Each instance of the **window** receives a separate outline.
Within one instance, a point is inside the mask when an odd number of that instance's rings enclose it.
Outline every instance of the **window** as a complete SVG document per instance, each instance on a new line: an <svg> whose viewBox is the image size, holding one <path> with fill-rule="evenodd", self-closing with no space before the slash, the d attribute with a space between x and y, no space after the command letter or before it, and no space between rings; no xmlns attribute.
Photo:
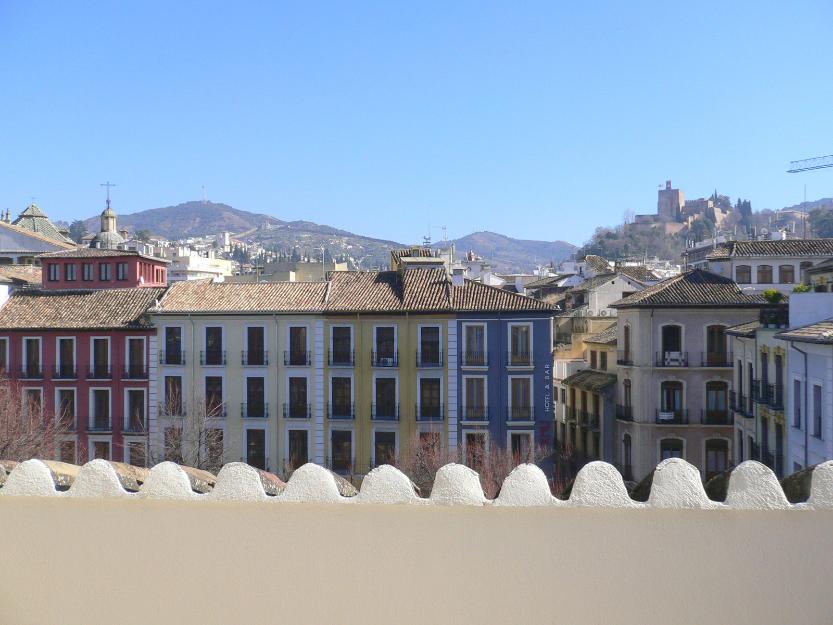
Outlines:
<svg viewBox="0 0 833 625"><path fill-rule="evenodd" d="M6 373L8 369L9 362L8 361L8 338L0 338L0 376Z"/></svg>
<svg viewBox="0 0 833 625"><path fill-rule="evenodd" d="M205 404L206 416L213 417L217 417L224 416L223 393L223 378L218 376L205 376Z"/></svg>
<svg viewBox="0 0 833 625"><path fill-rule="evenodd" d="M289 469L293 470L307 463L309 458L308 449L308 430L288 430L288 459Z"/></svg>
<svg viewBox="0 0 833 625"><path fill-rule="evenodd" d="M625 379L623 382L623 398L624 406L629 407L632 405L632 384L630 379Z"/></svg>
<svg viewBox="0 0 833 625"><path fill-rule="evenodd" d="M56 372L58 377L65 379L76 378L75 361L75 339L66 337L68 338L58 338L58 366Z"/></svg>
<svg viewBox="0 0 833 625"><path fill-rule="evenodd" d="M735 281L739 284L751 284L751 266L747 265L737 265L735 272Z"/></svg>
<svg viewBox="0 0 833 625"><path fill-rule="evenodd" d="M309 365L309 358L307 344L307 328L304 326L295 326L289 328L289 359L287 364L292 365Z"/></svg>
<svg viewBox="0 0 833 625"><path fill-rule="evenodd" d="M110 263L99 263L99 279L102 281L110 281L112 278L112 267Z"/></svg>
<svg viewBox="0 0 833 625"><path fill-rule="evenodd" d="M350 472L352 468L352 431L346 430L333 430L331 433L331 467L333 471L344 474Z"/></svg>
<svg viewBox="0 0 833 625"><path fill-rule="evenodd" d="M663 364L666 366L680 363L682 358L682 328L677 325L667 325L662 327L662 336Z"/></svg>
<svg viewBox="0 0 833 625"><path fill-rule="evenodd" d="M23 397L23 407L25 416L30 417L36 417L41 415L43 406L42 391L40 388L29 388L24 390Z"/></svg>
<svg viewBox="0 0 833 625"><path fill-rule="evenodd" d="M289 404L287 413L289 418L307 418L309 415L307 389L307 377L290 377L288 381L289 387Z"/></svg>
<svg viewBox="0 0 833 625"><path fill-rule="evenodd" d="M59 449L59 455L60 461L71 464L77 464L76 451L76 446L75 441L61 441Z"/></svg>
<svg viewBox="0 0 833 625"><path fill-rule="evenodd" d="M757 268L757 283L762 284L771 284L773 280L773 271L771 265L759 265Z"/></svg>
<svg viewBox="0 0 833 625"><path fill-rule="evenodd" d="M173 365L179 365L184 364L184 355L182 351L182 328L177 326L165 327L165 351L163 357L164 364Z"/></svg>
<svg viewBox="0 0 833 625"><path fill-rule="evenodd" d="M774 391L774 395L770 397L771 406L774 408L779 409L783 408L784 382L783 375L783 356L777 353L774 358L775 370Z"/></svg>
<svg viewBox="0 0 833 625"><path fill-rule="evenodd" d="M392 326L381 326L375 328L375 354L373 360L375 365L380 366L397 366L396 336L396 329Z"/></svg>
<svg viewBox="0 0 833 625"><path fill-rule="evenodd" d="M822 438L822 387L819 385L813 385L813 437Z"/></svg>
<svg viewBox="0 0 833 625"><path fill-rule="evenodd" d="M164 450L165 460L174 462L178 464L183 464L182 447L182 430L178 427L166 427L164 433Z"/></svg>
<svg viewBox="0 0 833 625"><path fill-rule="evenodd" d="M106 441L93 441L93 459L99 459L110 460L110 443Z"/></svg>
<svg viewBox="0 0 833 625"><path fill-rule="evenodd" d="M58 389L57 394L56 416L58 423L60 429L69 431L74 429L76 410L76 393L75 389Z"/></svg>
<svg viewBox="0 0 833 625"><path fill-rule="evenodd" d="M144 441L128 441L125 461L131 465L141 467L145 467L147 463L146 445Z"/></svg>
<svg viewBox="0 0 833 625"><path fill-rule="evenodd" d="M440 366L442 363L442 354L440 344L440 328L437 326L421 326L419 329L420 336L419 341L418 363L422 366Z"/></svg>
<svg viewBox="0 0 833 625"><path fill-rule="evenodd" d="M126 426L128 432L141 433L146 432L145 405L145 391L141 389L126 389L127 401L127 419Z"/></svg>
<svg viewBox="0 0 833 625"><path fill-rule="evenodd" d="M333 326L332 331L331 365L353 365L352 337L352 327L348 326Z"/></svg>
<svg viewBox="0 0 833 625"><path fill-rule="evenodd" d="M94 264L90 263L82 263L82 279L85 281L94 281Z"/></svg>
<svg viewBox="0 0 833 625"><path fill-rule="evenodd" d="M532 434L527 432L519 433L512 432L510 435L510 446L513 462L517 463L532 462Z"/></svg>
<svg viewBox="0 0 833 625"><path fill-rule="evenodd" d="M375 394L372 417L382 419L396 419L398 416L398 408L396 402L396 378L375 378Z"/></svg>
<svg viewBox="0 0 833 625"><path fill-rule="evenodd" d="M679 439L670 438L660 440L660 461L670 458L683 458L683 451L684 445L683 441Z"/></svg>
<svg viewBox="0 0 833 625"><path fill-rule="evenodd" d="M487 362L486 343L486 326L481 324L468 324L464 326L464 364L468 366L486 366Z"/></svg>
<svg viewBox="0 0 833 625"><path fill-rule="evenodd" d="M728 385L724 382L707 382L706 387L706 395L707 405L704 423L709 424L715 423L722 424L726 422L728 418L727 396L728 392Z"/></svg>
<svg viewBox="0 0 833 625"><path fill-rule="evenodd" d="M597 361L597 353L595 350L591 350L590 353L590 368L593 369L597 369L598 362Z"/></svg>
<svg viewBox="0 0 833 625"><path fill-rule="evenodd" d="M708 439L705 447L706 455L706 480L710 479L716 475L725 472L728 466L729 442L724 439Z"/></svg>
<svg viewBox="0 0 833 625"><path fill-rule="evenodd" d="M255 366L260 366L268 364L265 346L265 328L261 326L251 326L246 328L246 346L247 350L244 356L244 364Z"/></svg>
<svg viewBox="0 0 833 625"><path fill-rule="evenodd" d="M793 265L779 265L779 283L784 284L793 284L795 281L795 270Z"/></svg>
<svg viewBox="0 0 833 625"><path fill-rule="evenodd" d="M26 338L24 341L24 377L31 378L40 378L42 373L41 364L41 338Z"/></svg>
<svg viewBox="0 0 833 625"><path fill-rule="evenodd" d="M731 364L727 356L727 340L725 332L725 327L721 325L712 325L707 327L706 332L707 338L705 366L730 366Z"/></svg>
<svg viewBox="0 0 833 625"><path fill-rule="evenodd" d="M801 400L802 396L801 391L801 380L794 380L793 385L794 388L793 393L793 427L798 428L802 428L801 417Z"/></svg>
<svg viewBox="0 0 833 625"><path fill-rule="evenodd" d="M625 325L623 329L623 346L622 363L627 364L631 362L631 329L629 325Z"/></svg>
<svg viewBox="0 0 833 625"><path fill-rule="evenodd" d="M223 345L222 327L205 327L205 352L204 365L221 365L225 364Z"/></svg>
<svg viewBox="0 0 833 625"><path fill-rule="evenodd" d="M659 417L659 421L670 421L682 419L683 415L682 401L683 389L682 382L672 381L661 382L660 390L661 392L661 407Z"/></svg>
<svg viewBox="0 0 833 625"><path fill-rule="evenodd" d="M486 454L487 446L486 432L467 432L465 435L465 451L466 465L476 471L481 471Z"/></svg>
<svg viewBox="0 0 833 625"><path fill-rule="evenodd" d="M527 324L511 324L510 329L510 365L515 366L529 366L531 363L531 325Z"/></svg>
<svg viewBox="0 0 833 625"><path fill-rule="evenodd" d="M92 403L91 426L91 430L96 431L108 431L111 429L110 420L110 392L106 389L94 389L92 392Z"/></svg>
<svg viewBox="0 0 833 625"><path fill-rule="evenodd" d="M376 431L374 434L374 463L376 467L383 464L394 464L396 460L396 432L390 431Z"/></svg>
<svg viewBox="0 0 833 625"><path fill-rule="evenodd" d="M77 266L72 263L64 265L64 277L66 281L75 281L77 278L76 274Z"/></svg>
<svg viewBox="0 0 833 625"><path fill-rule="evenodd" d="M515 420L527 421L532 420L532 381L530 377L510 377L510 419Z"/></svg>
<svg viewBox="0 0 833 625"><path fill-rule="evenodd" d="M60 281L60 265L56 263L49 263L47 267L48 267L48 277L49 281Z"/></svg>
<svg viewBox="0 0 833 625"><path fill-rule="evenodd" d="M419 378L419 402L417 415L418 419L430 420L435 419L441 419L443 415L441 396L441 380L438 378Z"/></svg>
<svg viewBox="0 0 833 625"><path fill-rule="evenodd" d="M127 363L126 372L128 378L137 379L142 379L147 377L145 362L145 339L141 338L127 338Z"/></svg>
<svg viewBox="0 0 833 625"><path fill-rule="evenodd" d="M265 429L246 429L246 455L248 464L256 468L266 470L266 454Z"/></svg>
<svg viewBox="0 0 833 625"><path fill-rule="evenodd" d="M482 421L487 420L486 407L486 381L485 377L464 377L464 419L472 421Z"/></svg>
<svg viewBox="0 0 833 625"><path fill-rule="evenodd" d="M265 378L261 377L246 377L246 402L244 405L243 417L259 418L268 416L266 409L265 394Z"/></svg>
<svg viewBox="0 0 833 625"><path fill-rule="evenodd" d="M604 371L606 371L608 367L607 362L608 353L606 351L602 351L599 353L600 363L600 369Z"/></svg>
<svg viewBox="0 0 833 625"><path fill-rule="evenodd" d="M92 377L97 379L108 378L110 375L110 342L108 338L92 338L92 365L91 369Z"/></svg>
<svg viewBox="0 0 833 625"><path fill-rule="evenodd" d="M331 380L331 403L330 418L353 418L352 395L352 378L348 377L333 377Z"/></svg>
<svg viewBox="0 0 833 625"><path fill-rule="evenodd" d="M116 265L116 273L118 281L126 281L128 278L128 264L125 262L117 262Z"/></svg>
<svg viewBox="0 0 833 625"><path fill-rule="evenodd" d="M181 376L165 376L165 392L163 414L177 416L184 414L184 407L182 391L182 380Z"/></svg>

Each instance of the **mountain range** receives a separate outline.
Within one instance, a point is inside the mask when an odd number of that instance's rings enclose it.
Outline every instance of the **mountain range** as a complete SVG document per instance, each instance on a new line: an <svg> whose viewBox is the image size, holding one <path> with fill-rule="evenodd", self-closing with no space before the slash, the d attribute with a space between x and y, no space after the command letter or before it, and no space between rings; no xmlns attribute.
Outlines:
<svg viewBox="0 0 833 625"><path fill-rule="evenodd" d="M301 253L308 252L314 254L324 246L332 256L347 256L352 267L362 269L383 268L388 266L390 249L406 247L410 245L389 240L379 239L308 221L285 221L269 215L237 209L227 204L204 201L191 201L173 206L145 210L118 216L119 228L125 228L134 233L142 230L174 240L231 232L235 238L289 251L296 247ZM529 271L540 265L568 258L577 248L566 241L541 241L517 239L493 232L479 231L451 241L459 254L471 250L490 261L494 270L500 272ZM84 222L88 232L97 232L99 228L99 217L91 217Z"/></svg>

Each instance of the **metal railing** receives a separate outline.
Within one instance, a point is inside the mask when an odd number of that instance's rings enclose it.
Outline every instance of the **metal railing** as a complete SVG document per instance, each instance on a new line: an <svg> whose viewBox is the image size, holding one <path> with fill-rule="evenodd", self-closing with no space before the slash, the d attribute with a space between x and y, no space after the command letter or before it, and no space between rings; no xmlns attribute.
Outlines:
<svg viewBox="0 0 833 625"><path fill-rule="evenodd" d="M464 367L484 367L489 365L488 351L478 350L464 350L461 355L462 360L460 364Z"/></svg>
<svg viewBox="0 0 833 625"><path fill-rule="evenodd" d="M777 384L769 384L767 387L767 403L769 407L775 410L783 410L784 406L784 389L783 385Z"/></svg>
<svg viewBox="0 0 833 625"><path fill-rule="evenodd" d="M241 364L244 366L269 366L268 350L260 350L250 351L243 350L241 353Z"/></svg>
<svg viewBox="0 0 833 625"><path fill-rule="evenodd" d="M733 367L733 353L729 352L701 352L701 367Z"/></svg>
<svg viewBox="0 0 833 625"><path fill-rule="evenodd" d="M89 368L87 374L87 379L96 380L101 380L112 379L112 371L109 365L105 365L97 364Z"/></svg>
<svg viewBox="0 0 833 625"><path fill-rule="evenodd" d="M534 413L532 405L514 405L507 407L507 414L509 415L509 419L513 421L532 421L534 418Z"/></svg>
<svg viewBox="0 0 833 625"><path fill-rule="evenodd" d="M24 379L42 379L44 376L43 368L38 364L36 365L25 365L20 368L20 377Z"/></svg>
<svg viewBox="0 0 833 625"><path fill-rule="evenodd" d="M159 364L166 365L182 365L186 364L186 351L159 351Z"/></svg>
<svg viewBox="0 0 833 625"><path fill-rule="evenodd" d="M172 417L183 416L187 414L187 405L185 401L177 402L159 403L159 413L161 416Z"/></svg>
<svg viewBox="0 0 833 625"><path fill-rule="evenodd" d="M125 368L123 372L123 379L131 380L148 379L148 369L144 365L140 366L134 366L132 365Z"/></svg>
<svg viewBox="0 0 833 625"><path fill-rule="evenodd" d="M205 404L205 414L207 418L224 418L228 416L227 406L226 402L207 402Z"/></svg>
<svg viewBox="0 0 833 625"><path fill-rule="evenodd" d="M729 398L730 396L730 408L737 413L748 418L754 417L754 413L753 404L750 397L737 394L736 391L730 391Z"/></svg>
<svg viewBox="0 0 833 625"><path fill-rule="evenodd" d="M485 406L462 406L461 416L463 421L476 422L484 422L489 420L488 408Z"/></svg>
<svg viewBox="0 0 833 625"><path fill-rule="evenodd" d="M688 424L688 410L686 409L663 410L657 409L655 413L655 423L660 424Z"/></svg>
<svg viewBox="0 0 833 625"><path fill-rule="evenodd" d="M399 366L399 360L398 351L381 355L376 351L371 351L371 365L374 367L383 367L390 368Z"/></svg>
<svg viewBox="0 0 833 625"><path fill-rule="evenodd" d="M87 430L90 432L112 432L112 425L109 419L103 420L97 419L89 424Z"/></svg>
<svg viewBox="0 0 833 625"><path fill-rule="evenodd" d="M383 404L371 403L371 420L388 421L398 421L400 418L400 407L399 403L387 403Z"/></svg>
<svg viewBox="0 0 833 625"><path fill-rule="evenodd" d="M257 402L253 403L249 402L241 403L241 418L269 418L269 406L268 402Z"/></svg>
<svg viewBox="0 0 833 625"><path fill-rule="evenodd" d="M75 366L61 365L61 366L54 368L52 374L53 379L76 379L78 374L77 370Z"/></svg>
<svg viewBox="0 0 833 625"><path fill-rule="evenodd" d="M344 350L335 350L337 351L330 350L328 353L328 364L333 367L342 366L347 366L351 367L355 365L355 352L352 350L342 351Z"/></svg>
<svg viewBox="0 0 833 625"><path fill-rule="evenodd" d="M532 352L508 352L506 359L506 366L511 367L532 367L533 363Z"/></svg>
<svg viewBox="0 0 833 625"><path fill-rule="evenodd" d="M227 364L226 351L224 350L209 350L205 351L200 351L200 364L203 366L222 366Z"/></svg>
<svg viewBox="0 0 833 625"><path fill-rule="evenodd" d="M290 419L306 419L310 417L311 413L311 404L291 403L283 403L283 417Z"/></svg>
<svg viewBox="0 0 833 625"><path fill-rule="evenodd" d="M444 363L443 350L439 349L440 350L420 351L422 350L416 352L416 366L420 368L425 368L442 367Z"/></svg>
<svg viewBox="0 0 833 625"><path fill-rule="evenodd" d="M655 367L689 367L688 352L680 351L661 351L655 353Z"/></svg>
<svg viewBox="0 0 833 625"><path fill-rule="evenodd" d="M629 350L617 350L617 365L632 366L633 364L633 353Z"/></svg>
<svg viewBox="0 0 833 625"><path fill-rule="evenodd" d="M767 403L766 388L767 385L760 379L754 379L752 385L751 394L753 402L758 403Z"/></svg>
<svg viewBox="0 0 833 625"><path fill-rule="evenodd" d="M283 355L284 357L284 366L310 366L311 362L311 351L286 350Z"/></svg>
<svg viewBox="0 0 833 625"><path fill-rule="evenodd" d="M355 404L353 403L346 404L328 403L327 406L327 418L334 420L353 420L355 417Z"/></svg>
<svg viewBox="0 0 833 625"><path fill-rule="evenodd" d="M417 421L436 421L443 420L445 415L444 404L435 405L427 404L419 404L415 406L415 415Z"/></svg>
<svg viewBox="0 0 833 625"><path fill-rule="evenodd" d="M704 425L731 425L734 423L733 412L727 409L721 410L717 410L701 409L700 422Z"/></svg>
<svg viewBox="0 0 833 625"><path fill-rule="evenodd" d="M138 420L134 418L130 418L125 425L123 430L125 433L138 434L142 434L147 433L147 428L144 419Z"/></svg>
<svg viewBox="0 0 833 625"><path fill-rule="evenodd" d="M628 405L616 404L616 415L617 419L627 421L633 421L633 409L632 405Z"/></svg>

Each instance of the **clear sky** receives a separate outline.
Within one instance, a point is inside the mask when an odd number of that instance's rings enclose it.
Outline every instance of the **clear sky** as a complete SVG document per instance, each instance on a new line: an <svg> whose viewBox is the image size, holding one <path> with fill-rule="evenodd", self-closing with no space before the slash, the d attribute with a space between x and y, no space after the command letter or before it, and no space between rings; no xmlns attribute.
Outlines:
<svg viewBox="0 0 833 625"><path fill-rule="evenodd" d="M785 174L789 160L833 153L833 4L830 0L729 2L228 2L51 2L0 0L0 207L18 214L33 196L52 218L69 220L96 214L103 208L102 181L114 181L113 207L122 214L201 198L204 184L208 199L286 219L304 219L403 242L416 242L430 229L436 241L444 224L451 239L482 228L524 238L584 242L596 226L617 224L625 211L654 212L657 186L669 177L692 198L719 192L751 199L754 208L777 208L801 201L805 182L809 199L833 195L833 169L795 175Z"/></svg>

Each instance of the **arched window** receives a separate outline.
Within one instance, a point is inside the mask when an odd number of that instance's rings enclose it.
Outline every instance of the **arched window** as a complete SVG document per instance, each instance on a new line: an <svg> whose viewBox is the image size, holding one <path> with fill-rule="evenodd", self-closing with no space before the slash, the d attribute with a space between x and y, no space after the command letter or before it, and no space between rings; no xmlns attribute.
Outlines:
<svg viewBox="0 0 833 625"><path fill-rule="evenodd" d="M728 387L727 382L717 381L713 381L706 384L706 409L703 416L703 424L727 424L729 416L727 403Z"/></svg>
<svg viewBox="0 0 833 625"><path fill-rule="evenodd" d="M737 265L735 272L735 281L740 284L751 284L751 267L748 265Z"/></svg>
<svg viewBox="0 0 833 625"><path fill-rule="evenodd" d="M771 284L773 280L773 271L771 265L759 265L757 268L757 284Z"/></svg>
<svg viewBox="0 0 833 625"><path fill-rule="evenodd" d="M632 360L631 355L631 329L629 325L625 325L623 329L623 349L620 356L618 364L631 364Z"/></svg>
<svg viewBox="0 0 833 625"><path fill-rule="evenodd" d="M623 437L622 446L622 455L623 477L625 480L629 480L633 479L632 474L632 443L630 434L626 433Z"/></svg>
<svg viewBox="0 0 833 625"><path fill-rule="evenodd" d="M729 442L724 439L708 439L705 444L706 460L706 480L710 479L716 475L726 471L728 467L729 449Z"/></svg>
<svg viewBox="0 0 833 625"><path fill-rule="evenodd" d="M706 357L703 364L706 366L717 366L722 367L731 366L731 362L727 356L727 341L725 333L725 327L721 325L712 325L707 327L706 331L707 335Z"/></svg>
<svg viewBox="0 0 833 625"><path fill-rule="evenodd" d="M795 274L794 265L779 265L779 283L784 284L793 284L795 281Z"/></svg>
<svg viewBox="0 0 833 625"><path fill-rule="evenodd" d="M668 438L660 440L660 461L670 458L684 458L684 443L682 440L674 438Z"/></svg>

